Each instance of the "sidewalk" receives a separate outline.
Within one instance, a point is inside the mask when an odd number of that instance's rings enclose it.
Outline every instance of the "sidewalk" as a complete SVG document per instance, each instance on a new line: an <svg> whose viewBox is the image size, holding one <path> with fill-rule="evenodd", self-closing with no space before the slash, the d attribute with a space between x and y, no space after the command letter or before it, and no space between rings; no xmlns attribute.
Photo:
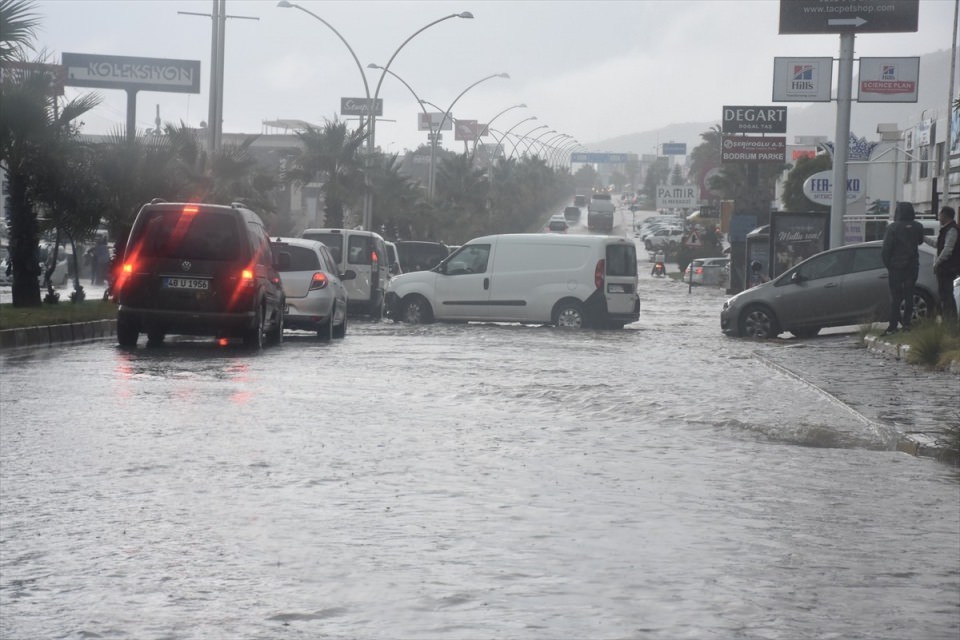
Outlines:
<svg viewBox="0 0 960 640"><path fill-rule="evenodd" d="M914 455L934 458L952 464L960 464L960 460L950 455L944 445L944 433L948 427L960 424L960 405L958 401L960 363L954 363L953 372L933 371L906 362L904 348L870 336L863 345L859 337L846 334L800 342L793 346L757 352L758 357L806 383L849 409L867 423L882 426L895 435L895 449Z"/></svg>

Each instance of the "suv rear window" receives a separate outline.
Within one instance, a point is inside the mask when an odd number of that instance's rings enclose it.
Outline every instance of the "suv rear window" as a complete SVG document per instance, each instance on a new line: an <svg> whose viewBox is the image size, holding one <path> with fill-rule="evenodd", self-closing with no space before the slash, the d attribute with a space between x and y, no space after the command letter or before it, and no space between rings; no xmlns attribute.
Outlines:
<svg viewBox="0 0 960 640"><path fill-rule="evenodd" d="M596 200L600 200L611 201L611 195L609 194L593 194L592 199Z"/></svg>
<svg viewBox="0 0 960 640"><path fill-rule="evenodd" d="M636 248L632 245L620 244L606 246L606 274L612 276L637 276Z"/></svg>
<svg viewBox="0 0 960 640"><path fill-rule="evenodd" d="M146 238L142 250L144 256L153 258L231 261L240 259L240 243L236 216L229 213L205 211L201 210L192 215L178 210L152 212L144 225L141 237Z"/></svg>
<svg viewBox="0 0 960 640"><path fill-rule="evenodd" d="M314 250L303 247L281 243L279 244L273 244L274 253L284 252L290 254L290 267L282 271L307 271L320 269L321 267L318 256Z"/></svg>

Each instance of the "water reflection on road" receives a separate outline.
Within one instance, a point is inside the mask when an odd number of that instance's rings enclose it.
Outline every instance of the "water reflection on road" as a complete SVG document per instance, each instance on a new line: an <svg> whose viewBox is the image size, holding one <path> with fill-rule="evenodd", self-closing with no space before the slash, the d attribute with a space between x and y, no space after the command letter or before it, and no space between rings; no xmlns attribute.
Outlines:
<svg viewBox="0 0 960 640"><path fill-rule="evenodd" d="M792 347L722 338L717 315L724 294L648 277L641 269L642 319L622 332L573 332L522 326L352 324L347 338L327 344L291 332L282 346L256 354L202 340L124 352L108 342L3 355L0 394L0 637L275 638L956 638L960 627L960 493L954 469L889 450L890 431L754 357L757 351L788 364ZM838 337L807 341L803 366L811 368L816 351L829 355ZM841 357L869 378L877 362L860 350Z"/></svg>

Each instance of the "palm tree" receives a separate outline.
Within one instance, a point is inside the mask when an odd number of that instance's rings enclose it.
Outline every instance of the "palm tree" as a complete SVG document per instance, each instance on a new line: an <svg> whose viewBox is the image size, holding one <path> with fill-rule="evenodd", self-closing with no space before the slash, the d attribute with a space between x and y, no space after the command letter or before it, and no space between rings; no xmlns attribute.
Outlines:
<svg viewBox="0 0 960 640"><path fill-rule="evenodd" d="M27 51L33 51L32 42L36 35L36 31L40 24L40 17L35 13L36 5L32 0L0 0L0 62L8 62L25 60Z"/></svg>
<svg viewBox="0 0 960 640"><path fill-rule="evenodd" d="M381 230L385 238L392 239L429 239L436 222L434 215L436 210L426 201L424 192L417 184L400 174L400 165L397 155L383 156L377 156L370 168L369 178L371 190L374 195L376 205L373 212L373 228Z"/></svg>
<svg viewBox="0 0 960 640"><path fill-rule="evenodd" d="M43 74L26 71L19 79L6 79L0 88L3 104L0 114L0 154L8 184L10 208L9 216L10 250L14 280L12 293L14 306L35 306L40 304L38 249L39 231L38 210L43 204L51 205L49 193L57 189L49 181L69 174L68 159L74 157L72 146L77 144L77 132L72 122L100 103L100 97L88 93L61 106L56 98L49 95L49 78Z"/></svg>
<svg viewBox="0 0 960 640"><path fill-rule="evenodd" d="M364 180L364 169L359 151L368 134L363 127L348 132L345 122L339 121L335 115L333 120L327 120L321 129L310 127L296 133L304 147L300 155L293 160L293 167L288 173L288 178L294 182L301 185L316 181L322 182L321 190L323 194L326 214L325 225L329 227L343 227L345 209L359 202L366 188Z"/></svg>

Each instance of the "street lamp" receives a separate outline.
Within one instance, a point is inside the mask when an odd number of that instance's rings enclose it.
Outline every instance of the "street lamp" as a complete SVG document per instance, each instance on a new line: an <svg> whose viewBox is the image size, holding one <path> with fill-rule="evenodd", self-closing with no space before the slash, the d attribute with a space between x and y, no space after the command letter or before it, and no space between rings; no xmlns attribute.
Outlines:
<svg viewBox="0 0 960 640"><path fill-rule="evenodd" d="M509 79L511 77L506 73L497 73L484 77L468 86L454 99L444 113L437 130L441 131L454 106L464 94L474 87L490 79L499 78ZM431 148L430 178L429 189L429 199L433 200L435 192L436 151L438 134L433 136Z"/></svg>
<svg viewBox="0 0 960 640"><path fill-rule="evenodd" d="M533 120L537 120L537 116L531 116L516 123L502 135L498 141L496 146L491 156L491 160L495 160L497 151L502 147L502 143L506 136L510 134L516 127L525 122Z"/></svg>
<svg viewBox="0 0 960 640"><path fill-rule="evenodd" d="M553 158L558 148L562 145L564 140L571 138L573 137L568 134L559 134L551 138L544 144L550 148L550 150L547 155L548 164L553 165Z"/></svg>
<svg viewBox="0 0 960 640"><path fill-rule="evenodd" d="M362 76L367 106L367 123L369 127L367 135L372 135L372 125L375 119L373 112L368 83L362 66L353 49L339 31L328 22L313 12L297 4L284 0L280 0L276 6L280 8L295 8L311 16L333 31L348 49ZM372 210L369 189L365 189L363 196L363 219L362 224L363 228L369 230L372 222L371 212ZM367 178L366 170L363 177L366 184ZM361 127L364 125L361 120Z"/></svg>
<svg viewBox="0 0 960 640"><path fill-rule="evenodd" d="M529 155L531 148L533 144L538 142L541 138L552 133L556 133L556 130L549 130L542 133L528 143L526 149L525 147L524 155Z"/></svg>
<svg viewBox="0 0 960 640"><path fill-rule="evenodd" d="M526 138L532 133L540 129L548 127L549 126L544 124L533 128L521 137L521 141ZM519 146L519 141L514 147L508 159L509 161L513 156Z"/></svg>
<svg viewBox="0 0 960 640"><path fill-rule="evenodd" d="M554 156L554 163L559 166L563 166L567 164L566 162L561 160L564 153L569 150L576 147L581 143L574 139L561 144Z"/></svg>
<svg viewBox="0 0 960 640"><path fill-rule="evenodd" d="M509 111L513 109L520 108L525 108L528 106L522 103L520 104L514 105L503 110L487 121L486 126L487 131L492 131L491 126L493 122L497 120L501 116ZM478 137L474 142L475 142L472 154L471 155L471 165L475 157L477 146L477 142L479 138L479 134Z"/></svg>

